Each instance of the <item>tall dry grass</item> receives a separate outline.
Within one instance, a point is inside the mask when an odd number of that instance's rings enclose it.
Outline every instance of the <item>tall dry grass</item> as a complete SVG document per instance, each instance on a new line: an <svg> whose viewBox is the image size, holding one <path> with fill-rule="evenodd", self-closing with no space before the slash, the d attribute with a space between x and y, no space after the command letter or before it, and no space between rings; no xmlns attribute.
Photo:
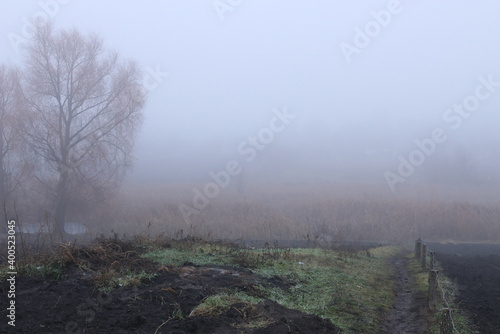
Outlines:
<svg viewBox="0 0 500 334"><path fill-rule="evenodd" d="M97 215L98 219L91 228L97 233L142 234L192 235L217 239L320 240L336 241L359 240L398 242L411 240L419 236L431 241L463 241L500 242L500 202L496 196L499 192L497 188L417 186L408 187L397 194L391 194L384 185L368 184L326 184L274 184L247 186L244 193L225 189L196 215L191 215L189 224L184 221L178 206L182 203L192 206L194 186L201 190L204 184L183 184L159 185L145 184L127 185L111 205Z"/></svg>

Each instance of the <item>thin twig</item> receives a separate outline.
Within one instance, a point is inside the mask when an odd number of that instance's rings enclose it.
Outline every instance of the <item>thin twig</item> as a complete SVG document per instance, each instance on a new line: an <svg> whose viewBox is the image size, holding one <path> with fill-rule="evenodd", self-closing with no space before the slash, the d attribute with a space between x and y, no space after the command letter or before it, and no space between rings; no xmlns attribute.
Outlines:
<svg viewBox="0 0 500 334"><path fill-rule="evenodd" d="M157 333L160 328L174 318L169 318L168 320L163 323L155 330L154 334L158 334Z"/></svg>

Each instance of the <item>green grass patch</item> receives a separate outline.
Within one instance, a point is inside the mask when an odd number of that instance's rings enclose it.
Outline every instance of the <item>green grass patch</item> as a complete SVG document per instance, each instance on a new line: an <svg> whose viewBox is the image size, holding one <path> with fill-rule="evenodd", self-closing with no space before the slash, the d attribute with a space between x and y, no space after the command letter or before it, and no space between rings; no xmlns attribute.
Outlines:
<svg viewBox="0 0 500 334"><path fill-rule="evenodd" d="M259 295L275 301L289 308L296 309L328 319L347 333L353 332L374 333L378 331L394 301L392 271L389 259L401 251L396 247L383 247L370 250L370 252L351 250L299 249L282 249L270 247L259 249L249 249L221 246L217 249L208 243L200 243L184 249L173 248L153 250L143 256L167 265L178 266L188 262L200 265L228 265L249 268L263 277L281 277L286 282L290 282L290 286L286 288L260 286ZM202 312L206 307L211 313L223 309L234 302L232 295L224 296L217 295L203 303L203 307L196 312Z"/></svg>
<svg viewBox="0 0 500 334"><path fill-rule="evenodd" d="M346 333L353 332L374 333L379 329L394 301L392 276L392 269L388 261L390 257L397 253L397 249L393 247L376 248L370 252L371 256L355 254L348 255L337 252L314 249L299 249L293 250L297 261L281 262L263 266L255 271L266 277L278 276L286 278L296 283L287 291L275 288L267 291L267 297L287 307L318 315L331 320L335 325L343 329Z"/></svg>
<svg viewBox="0 0 500 334"><path fill-rule="evenodd" d="M139 272L135 272L129 271L123 273L117 272L112 269L108 270L103 270L96 274L93 278L94 283L100 291L109 292L116 288L127 286L140 286L144 280L150 280L157 276L156 274L152 273L148 273L143 270Z"/></svg>
<svg viewBox="0 0 500 334"><path fill-rule="evenodd" d="M258 311L255 305L263 300L262 298L258 298L239 292L236 293L223 293L207 297L202 303L193 309L189 317L203 316L208 317L218 316L228 311L232 307L237 308L238 312L243 315L245 322L244 327L252 329L261 328L266 326L273 321L269 319L263 314Z"/></svg>
<svg viewBox="0 0 500 334"><path fill-rule="evenodd" d="M424 294L428 294L429 287L428 280L429 276L428 272L423 270L421 262L416 259L413 252L406 256L407 262L407 268L408 272L411 276L413 278L413 282L415 291Z"/></svg>
<svg viewBox="0 0 500 334"><path fill-rule="evenodd" d="M60 261L47 261L45 262L22 262L16 264L16 271L18 276L45 277L51 279L60 279L64 275L64 271L66 266L64 262ZM5 267L0 270L0 277L7 277L7 272L13 271L8 268L9 267Z"/></svg>
<svg viewBox="0 0 500 334"><path fill-rule="evenodd" d="M227 255L202 252L194 250L165 249L164 249L160 249L149 252L143 256L149 258L155 261L166 265L181 266L186 262L190 262L196 265L207 265L205 264L224 265L231 264L231 258Z"/></svg>
<svg viewBox="0 0 500 334"><path fill-rule="evenodd" d="M155 261L166 265L181 266L186 262L190 262L196 265L204 265L208 264L219 265L232 265L235 257L244 250L237 245L221 242L209 242L196 239L190 239L186 240L182 240L171 240L166 246L153 248L152 250L144 254L143 257L151 259Z"/></svg>
<svg viewBox="0 0 500 334"><path fill-rule="evenodd" d="M231 305L236 303L255 304L263 300L263 299L252 296L239 292L237 293L223 293L215 295L210 296L204 299L202 303L193 309L193 310L189 316L191 317L198 316L217 316L225 312L229 309Z"/></svg>
<svg viewBox="0 0 500 334"><path fill-rule="evenodd" d="M151 280L157 276L156 274L148 273L147 273L143 270L137 273L136 273L129 271L126 273L122 274L115 279L116 284L121 287L122 286L137 286L141 285L143 280Z"/></svg>

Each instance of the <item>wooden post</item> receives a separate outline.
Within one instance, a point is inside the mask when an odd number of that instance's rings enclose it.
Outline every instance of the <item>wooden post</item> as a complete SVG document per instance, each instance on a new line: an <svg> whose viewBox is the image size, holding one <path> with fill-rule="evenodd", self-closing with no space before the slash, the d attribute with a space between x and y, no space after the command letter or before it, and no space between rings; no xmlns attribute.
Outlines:
<svg viewBox="0 0 500 334"><path fill-rule="evenodd" d="M415 256L418 260L420 258L421 250L421 238L419 238L416 240L415 247Z"/></svg>
<svg viewBox="0 0 500 334"><path fill-rule="evenodd" d="M429 308L432 312L436 309L437 299L437 295L438 281L437 283L438 271L436 270L431 270L429 273L428 284L429 282L429 290L428 292Z"/></svg>
<svg viewBox="0 0 500 334"><path fill-rule="evenodd" d="M430 252L430 270L434 270L435 268L435 252L431 251Z"/></svg>
<svg viewBox="0 0 500 334"><path fill-rule="evenodd" d="M427 248L426 244L422 244L421 257L422 268L425 270L426 268L426 258Z"/></svg>

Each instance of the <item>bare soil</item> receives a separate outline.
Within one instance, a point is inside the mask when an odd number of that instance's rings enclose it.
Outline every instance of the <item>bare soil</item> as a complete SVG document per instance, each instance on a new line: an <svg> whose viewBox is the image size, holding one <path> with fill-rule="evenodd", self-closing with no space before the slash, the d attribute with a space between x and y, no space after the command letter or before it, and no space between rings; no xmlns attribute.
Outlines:
<svg viewBox="0 0 500 334"><path fill-rule="evenodd" d="M455 281L458 296L457 300L462 308L468 312L474 323L479 333L500 333L500 245L468 245L454 245L442 246L438 248L441 253L436 253L436 258L441 264L446 275Z"/></svg>
<svg viewBox="0 0 500 334"><path fill-rule="evenodd" d="M185 333L340 333L339 329L329 321L299 311L286 308L270 300L264 300L253 308L244 303L236 303L228 310L217 316L189 316L192 310L208 296L224 291L241 291L258 296L257 285L272 286L287 290L291 283L276 277L268 280L245 269L221 266L196 266L188 262L179 267L161 267L156 263L140 257L142 250L126 243L108 243L92 248L75 250L66 255L71 262L65 270L63 278L55 279L40 277L18 276L16 280L16 327L7 325L7 298L2 298L0 304L1 312L0 333ZM151 280L145 279L137 286L119 286L107 293L98 290L95 283L106 278L114 270L141 270L159 274ZM260 328L249 328L249 323L256 320L263 321L266 325ZM7 296L8 283L5 279L0 286L0 295Z"/></svg>

